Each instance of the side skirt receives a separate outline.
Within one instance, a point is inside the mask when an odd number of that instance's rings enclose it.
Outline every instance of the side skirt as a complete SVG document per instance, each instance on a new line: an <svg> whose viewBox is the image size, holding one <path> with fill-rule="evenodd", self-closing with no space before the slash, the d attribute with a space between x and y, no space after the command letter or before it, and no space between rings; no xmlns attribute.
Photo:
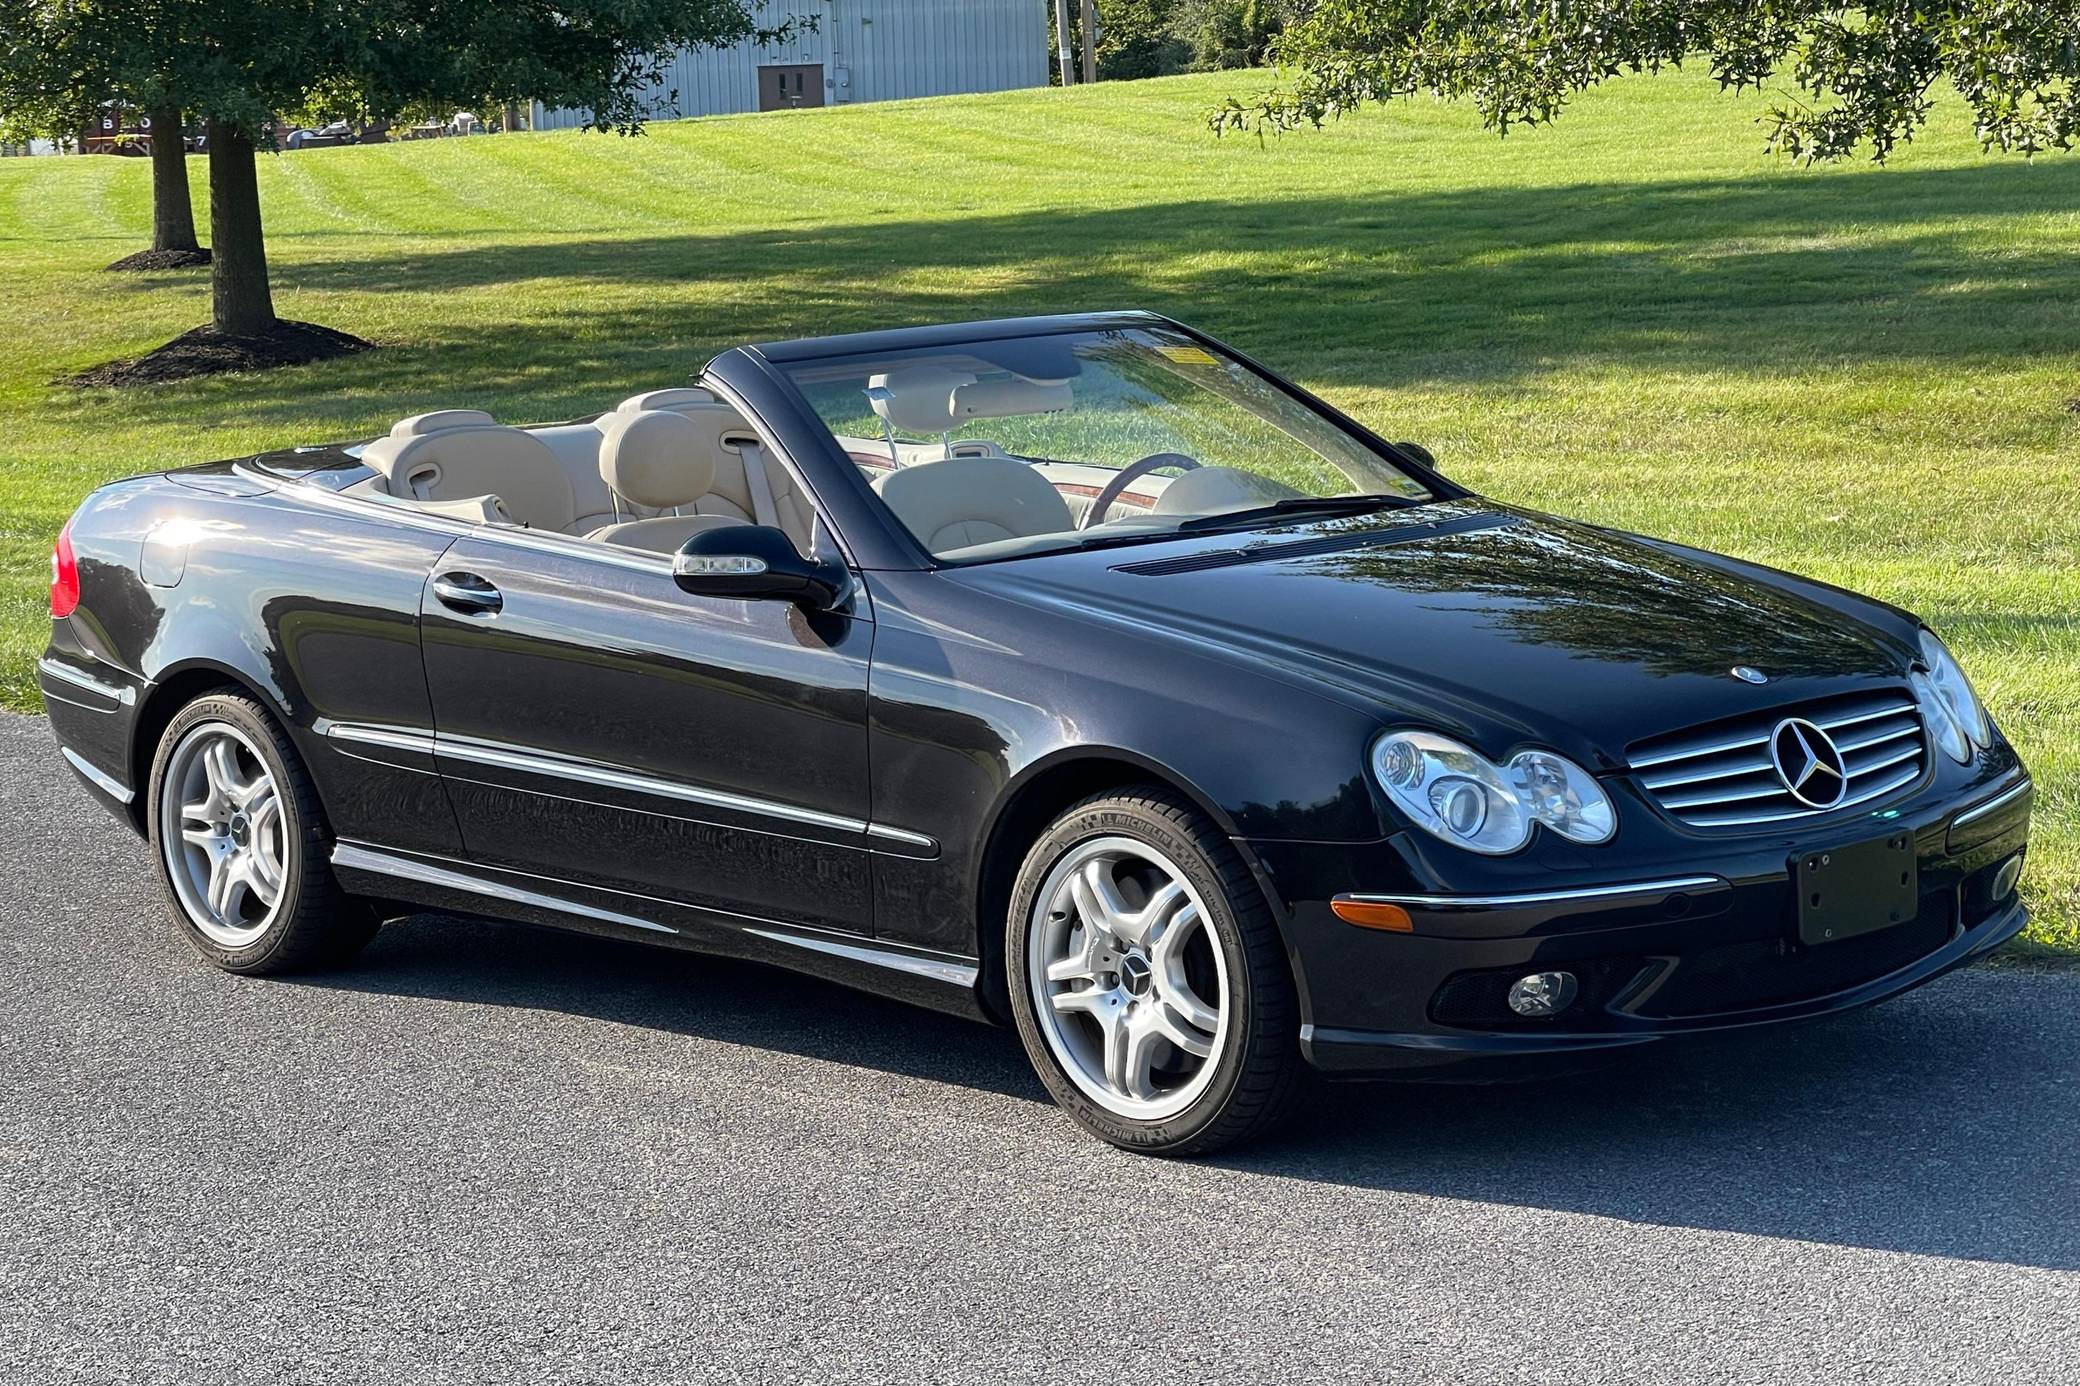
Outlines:
<svg viewBox="0 0 2080 1386"><path fill-rule="evenodd" d="M978 998L976 960L922 950L893 947L864 938L754 917L693 908L679 903L442 858L341 841L335 848L331 863L342 886L350 892L462 912L772 964L928 1008L975 1019L989 1019Z"/></svg>

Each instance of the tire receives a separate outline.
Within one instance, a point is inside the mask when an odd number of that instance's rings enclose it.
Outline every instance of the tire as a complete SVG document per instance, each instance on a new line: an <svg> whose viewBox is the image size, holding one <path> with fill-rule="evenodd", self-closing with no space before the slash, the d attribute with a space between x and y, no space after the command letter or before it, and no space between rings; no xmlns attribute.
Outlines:
<svg viewBox="0 0 2080 1386"><path fill-rule="evenodd" d="M1309 1071L1298 1049L1298 1002L1281 938L1261 891L1234 847L1196 808L1173 792L1152 786L1105 793L1071 806L1033 844L1013 887L1005 953L1008 988L1019 1034L1040 1077L1059 1105L1094 1135L1126 1150L1165 1155L1200 1154L1259 1137L1284 1120L1304 1090Z"/></svg>
<svg viewBox="0 0 2080 1386"><path fill-rule="evenodd" d="M374 935L380 924L367 905L342 892L329 867L331 840L312 781L287 736L261 704L238 692L217 692L200 697L180 710L167 725L154 755L145 816L160 885L184 936L203 956L227 972L268 975L318 970L349 961Z"/></svg>

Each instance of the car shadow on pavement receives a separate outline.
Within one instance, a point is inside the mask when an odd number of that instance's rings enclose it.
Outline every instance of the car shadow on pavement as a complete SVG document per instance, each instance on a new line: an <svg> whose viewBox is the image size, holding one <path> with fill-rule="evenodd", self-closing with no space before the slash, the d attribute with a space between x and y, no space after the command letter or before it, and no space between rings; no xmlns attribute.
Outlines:
<svg viewBox="0 0 2080 1386"><path fill-rule="evenodd" d="M303 979L311 984L381 994L544 1010L948 1083L1037 1102L1047 1100L1014 1035L976 1022L907 1005L792 972L734 959L503 923L425 913L388 924L352 968Z"/></svg>
<svg viewBox="0 0 2080 1386"><path fill-rule="evenodd" d="M1621 1054L1592 1072L1509 1085L1321 1084L1295 1123L1274 1139L1202 1163L1266 1176L1818 1243L2061 1269L2080 1268L2080 1072L2072 1058L2072 1020L2080 1014L2080 977L1972 969L1887 1006L1780 1032ZM317 983L373 993L547 1010L973 1088L1026 1102L1047 1101L1013 1034L751 963L428 914L389 925L357 966Z"/></svg>
<svg viewBox="0 0 2080 1386"><path fill-rule="evenodd" d="M1817 1243L2070 1270L2080 1262L2080 1068L2074 1061L2072 1021L2080 1012L2080 977L1974 969L1886 1005L1798 1028L1625 1054L1593 1072L1534 1083L1483 1087L1363 1084L1329 1085L1279 1141L1220 1160L1227 1166L1315 1181Z"/></svg>

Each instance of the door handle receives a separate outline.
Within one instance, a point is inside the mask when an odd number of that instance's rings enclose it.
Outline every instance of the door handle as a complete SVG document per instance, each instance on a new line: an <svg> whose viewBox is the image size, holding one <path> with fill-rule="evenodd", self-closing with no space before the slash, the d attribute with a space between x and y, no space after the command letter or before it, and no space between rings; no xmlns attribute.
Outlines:
<svg viewBox="0 0 2080 1386"><path fill-rule="evenodd" d="M437 576L432 583L433 595L443 604L454 610L468 614L494 614L502 610L503 596L494 585L474 574L463 572L449 572Z"/></svg>

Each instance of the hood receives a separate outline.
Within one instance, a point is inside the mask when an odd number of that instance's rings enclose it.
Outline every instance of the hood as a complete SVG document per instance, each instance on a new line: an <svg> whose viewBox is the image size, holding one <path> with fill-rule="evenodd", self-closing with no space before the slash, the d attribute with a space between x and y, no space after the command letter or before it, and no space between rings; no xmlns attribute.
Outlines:
<svg viewBox="0 0 2080 1386"><path fill-rule="evenodd" d="M957 579L1010 600L1117 627L1144 638L1169 640L1377 708L1384 721L1430 725L1498 754L1523 741L1549 745L1589 764L1622 765L1627 744L1710 721L1903 679L1913 655L1911 622L1877 603L1768 569L1470 498L1399 511L1153 544L1031 558L951 570ZM1760 670L1768 681L1758 686L1732 675L1735 665Z"/></svg>

